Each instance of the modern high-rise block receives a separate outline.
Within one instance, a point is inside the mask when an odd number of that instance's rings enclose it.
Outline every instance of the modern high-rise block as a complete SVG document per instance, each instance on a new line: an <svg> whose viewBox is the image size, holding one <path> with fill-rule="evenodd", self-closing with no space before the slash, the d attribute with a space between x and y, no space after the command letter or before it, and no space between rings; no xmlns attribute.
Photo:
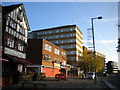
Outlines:
<svg viewBox="0 0 120 90"><path fill-rule="evenodd" d="M67 59L68 63L75 62L81 60L82 52L82 43L83 45L82 41L83 37L82 39L82 33L79 28L75 25L65 25L67 26L62 26L50 28L46 29L38 30L33 31L28 34L28 38L30 39L31 38L38 39L40 38L45 39L56 45L61 48L67 51Z"/></svg>

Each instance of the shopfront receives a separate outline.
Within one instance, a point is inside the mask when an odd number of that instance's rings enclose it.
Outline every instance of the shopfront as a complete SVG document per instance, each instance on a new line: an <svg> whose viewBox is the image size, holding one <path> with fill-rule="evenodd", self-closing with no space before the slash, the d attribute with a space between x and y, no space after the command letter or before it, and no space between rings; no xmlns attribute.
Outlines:
<svg viewBox="0 0 120 90"><path fill-rule="evenodd" d="M25 59L22 59L10 56L6 55L7 56L3 57L4 59L2 61L2 84L3 88L5 86L11 85L9 84L14 84L16 80L15 75L15 74L17 71L22 72L26 72L26 65L28 64L32 64L32 63Z"/></svg>

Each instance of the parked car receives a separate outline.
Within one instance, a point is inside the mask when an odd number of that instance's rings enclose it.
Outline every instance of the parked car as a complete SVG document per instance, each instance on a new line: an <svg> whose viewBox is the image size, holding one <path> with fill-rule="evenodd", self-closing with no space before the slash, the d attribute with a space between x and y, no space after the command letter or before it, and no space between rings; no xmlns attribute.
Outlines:
<svg viewBox="0 0 120 90"><path fill-rule="evenodd" d="M89 79L94 79L95 77L95 73L93 72L88 72L87 77Z"/></svg>
<svg viewBox="0 0 120 90"><path fill-rule="evenodd" d="M46 77L45 73L41 73L39 74L38 75L38 80L41 80L46 78Z"/></svg>
<svg viewBox="0 0 120 90"><path fill-rule="evenodd" d="M66 74L56 74L55 77L57 80L66 80Z"/></svg>

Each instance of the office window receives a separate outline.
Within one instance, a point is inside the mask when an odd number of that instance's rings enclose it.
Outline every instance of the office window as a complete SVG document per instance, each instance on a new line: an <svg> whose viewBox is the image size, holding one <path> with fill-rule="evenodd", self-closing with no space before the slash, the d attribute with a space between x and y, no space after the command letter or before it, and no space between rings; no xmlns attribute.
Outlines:
<svg viewBox="0 0 120 90"><path fill-rule="evenodd" d="M7 46L13 48L14 48L14 40L10 39L9 37L7 41Z"/></svg>
<svg viewBox="0 0 120 90"><path fill-rule="evenodd" d="M50 53L52 51L52 47L50 45L46 44L45 45L45 50L49 51Z"/></svg>
<svg viewBox="0 0 120 90"><path fill-rule="evenodd" d="M64 57L66 57L66 53L65 52L61 52L61 55Z"/></svg>
<svg viewBox="0 0 120 90"><path fill-rule="evenodd" d="M19 43L18 45L18 49L19 51L23 51L24 47L23 45Z"/></svg>
<svg viewBox="0 0 120 90"><path fill-rule="evenodd" d="M57 64L58 63L60 62L59 59L59 58L54 58L54 60Z"/></svg>
<svg viewBox="0 0 120 90"><path fill-rule="evenodd" d="M55 48L54 51L55 54L59 55L60 54L60 50Z"/></svg>
<svg viewBox="0 0 120 90"><path fill-rule="evenodd" d="M44 54L44 60L51 61L52 59L51 55Z"/></svg>

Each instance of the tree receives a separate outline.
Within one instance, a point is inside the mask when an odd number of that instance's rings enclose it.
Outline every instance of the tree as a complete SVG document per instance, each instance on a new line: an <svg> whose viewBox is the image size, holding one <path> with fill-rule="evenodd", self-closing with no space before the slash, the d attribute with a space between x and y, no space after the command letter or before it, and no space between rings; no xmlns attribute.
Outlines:
<svg viewBox="0 0 120 90"><path fill-rule="evenodd" d="M78 62L78 66L83 70L88 72L89 71L94 72L94 56L93 51L90 51L86 49L87 50L83 50L83 53L82 60ZM99 54L101 53L96 52L96 72L101 72L104 66L104 63L105 55Z"/></svg>

